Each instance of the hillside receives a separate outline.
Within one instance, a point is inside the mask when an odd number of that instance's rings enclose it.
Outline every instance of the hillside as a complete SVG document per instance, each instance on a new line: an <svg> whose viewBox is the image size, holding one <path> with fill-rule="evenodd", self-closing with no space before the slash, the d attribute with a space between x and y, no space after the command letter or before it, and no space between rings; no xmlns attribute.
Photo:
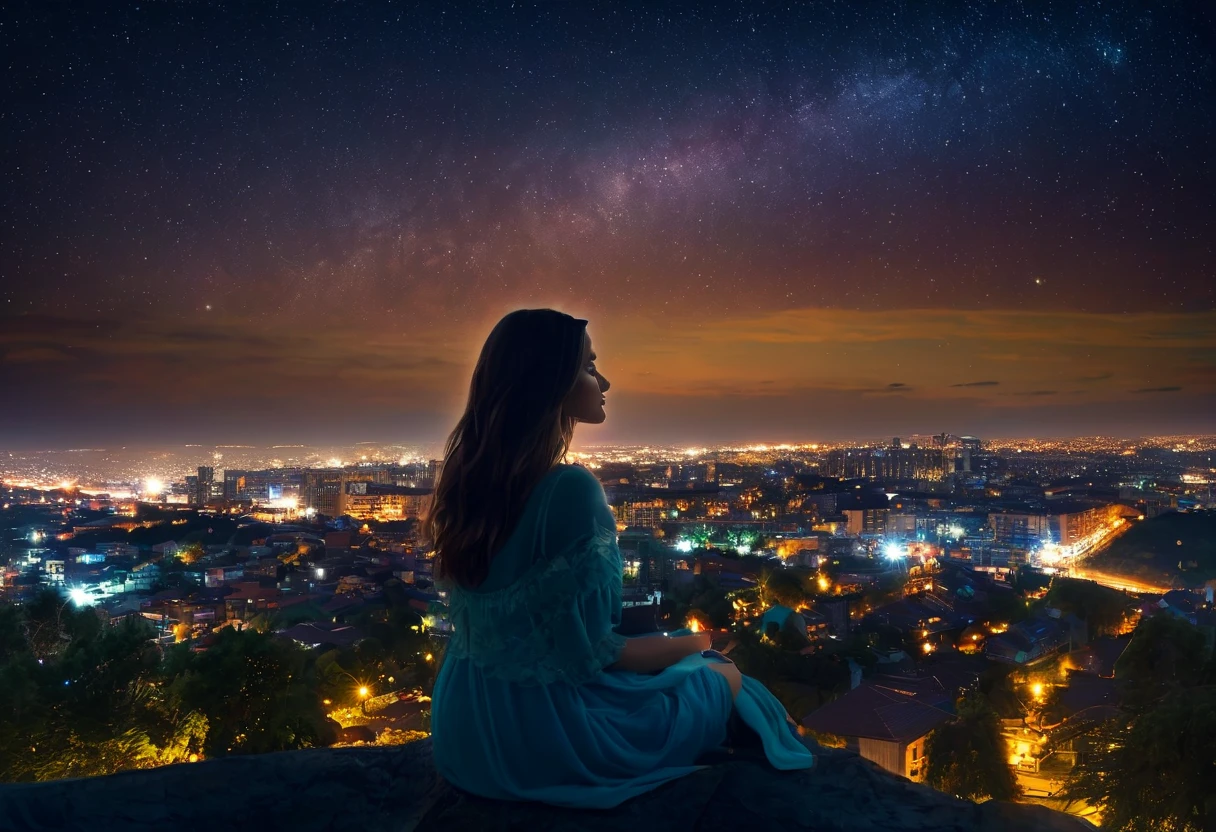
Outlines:
<svg viewBox="0 0 1216 832"><path fill-rule="evenodd" d="M1168 583L1177 586L1196 587L1216 578L1216 513L1208 511L1194 511L1186 513L1172 512L1141 522L1119 538L1103 552L1087 561L1085 566L1146 581Z"/></svg>

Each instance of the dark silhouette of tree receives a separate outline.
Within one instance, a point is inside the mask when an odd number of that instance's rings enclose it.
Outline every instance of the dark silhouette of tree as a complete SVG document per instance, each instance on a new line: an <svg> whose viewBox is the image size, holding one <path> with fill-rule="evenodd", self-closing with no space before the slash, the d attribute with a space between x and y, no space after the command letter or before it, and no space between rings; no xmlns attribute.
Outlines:
<svg viewBox="0 0 1216 832"><path fill-rule="evenodd" d="M1083 798L1102 807L1102 829L1124 832L1199 832L1216 828L1216 721L1216 692L1210 687L1180 688L1164 695L1153 707L1137 715L1128 715L1099 724L1087 735L1094 749L1064 791L1071 798Z"/></svg>
<svg viewBox="0 0 1216 832"><path fill-rule="evenodd" d="M1194 832L1216 828L1216 689L1216 666L1202 630L1184 620L1162 612L1140 623L1114 670L1124 687L1123 708L1118 716L1079 732L1090 748L1065 790L1068 797L1085 799L1102 807L1103 829L1131 832Z"/></svg>
<svg viewBox="0 0 1216 832"><path fill-rule="evenodd" d="M925 750L928 757L927 782L935 788L959 797L980 802L986 799L1011 800L1022 792L1009 765L997 715L981 693L973 693L957 701L957 717L935 729L927 741Z"/></svg>
<svg viewBox="0 0 1216 832"><path fill-rule="evenodd" d="M1129 598L1121 592L1090 581L1058 578L1053 581L1046 597L1047 604L1085 620L1091 637L1117 633L1122 623L1123 615L1129 604Z"/></svg>
<svg viewBox="0 0 1216 832"><path fill-rule="evenodd" d="M322 744L328 730L316 689L310 653L274 635L224 628L205 652L192 655L183 644L175 647L184 668L172 684L186 709L203 713L209 725L205 748L209 756L305 748Z"/></svg>
<svg viewBox="0 0 1216 832"><path fill-rule="evenodd" d="M781 568L777 568L760 575L760 582L763 586L764 600L771 604L780 604L795 609L802 605L806 599L806 595L801 577L795 571Z"/></svg>

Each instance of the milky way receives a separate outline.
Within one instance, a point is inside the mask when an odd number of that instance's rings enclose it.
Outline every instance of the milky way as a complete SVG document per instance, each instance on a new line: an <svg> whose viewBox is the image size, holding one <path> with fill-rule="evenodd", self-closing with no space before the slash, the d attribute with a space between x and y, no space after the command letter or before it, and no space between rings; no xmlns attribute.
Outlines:
<svg viewBox="0 0 1216 832"><path fill-rule="evenodd" d="M912 4L708 5L556 3L321 5L146 3L28 5L5 14L0 40L6 59L0 315L28 319L9 333L0 383L37 386L42 366L86 349L117 379L131 350L81 340L90 327L121 341L135 321L159 345L172 331L203 344L252 325L270 334L331 325L347 337L379 331L415 343L421 333L477 331L506 306L565 302L620 330L633 318L705 323L807 308L881 314L918 309L1091 315L1205 313L1216 307L1216 173L1211 162L1216 124L1213 19L1182 4L1156 9L1130 4ZM1186 373L1158 384L1146 373L1120 391L1172 387L1210 397L1214 382L1210 317L1174 360ZM878 378L893 371L866 357L857 390L923 383ZM940 380L940 390L990 397L1004 391L963 376ZM1025 380L1021 394L1068 390ZM459 367L469 351L449 344L445 359ZM290 361L287 347L263 361ZM808 377L786 389L828 382Z"/></svg>

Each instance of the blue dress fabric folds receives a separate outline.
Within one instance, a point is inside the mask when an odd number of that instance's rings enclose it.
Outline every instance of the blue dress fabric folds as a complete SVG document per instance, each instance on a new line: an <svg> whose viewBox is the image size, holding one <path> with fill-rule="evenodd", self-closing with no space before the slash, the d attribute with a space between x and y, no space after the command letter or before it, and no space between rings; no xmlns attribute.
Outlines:
<svg viewBox="0 0 1216 832"><path fill-rule="evenodd" d="M608 808L706 766L694 764L703 754L722 747L733 705L740 718L758 734L770 764L781 770L811 768L815 757L788 729L785 710L763 685L745 676L740 696L733 704L728 680L708 668L717 660L695 654L660 672L647 674L611 669L627 639L613 630L621 621L622 563L616 540L615 521L601 485L591 472L579 465L558 465L533 489L516 530L494 558L487 580L474 591L446 584L453 632L432 693L432 736L436 769L451 783L474 794L496 799L534 801L569 807Z"/></svg>

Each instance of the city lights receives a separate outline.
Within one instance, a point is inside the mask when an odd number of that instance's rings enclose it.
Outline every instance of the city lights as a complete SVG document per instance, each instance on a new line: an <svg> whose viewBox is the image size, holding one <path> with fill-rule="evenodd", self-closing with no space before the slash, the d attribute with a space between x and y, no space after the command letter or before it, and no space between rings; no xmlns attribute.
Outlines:
<svg viewBox="0 0 1216 832"><path fill-rule="evenodd" d="M882 548L882 553L885 558L893 560L906 557L907 551L905 547L897 543L886 543Z"/></svg>

